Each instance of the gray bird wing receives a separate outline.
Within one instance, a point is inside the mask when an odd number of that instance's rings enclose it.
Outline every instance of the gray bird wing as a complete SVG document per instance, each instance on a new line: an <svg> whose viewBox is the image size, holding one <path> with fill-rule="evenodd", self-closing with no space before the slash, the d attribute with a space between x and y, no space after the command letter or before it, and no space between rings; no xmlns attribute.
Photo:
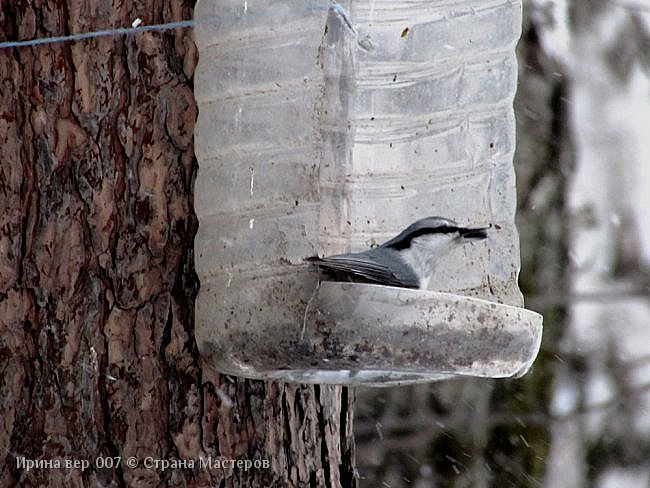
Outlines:
<svg viewBox="0 0 650 488"><path fill-rule="evenodd" d="M323 258L310 258L309 261L321 267L342 273L364 278L371 282L391 286L410 288L419 288L419 280L413 271L399 257L394 251L381 248L376 248L365 252L336 255Z"/></svg>

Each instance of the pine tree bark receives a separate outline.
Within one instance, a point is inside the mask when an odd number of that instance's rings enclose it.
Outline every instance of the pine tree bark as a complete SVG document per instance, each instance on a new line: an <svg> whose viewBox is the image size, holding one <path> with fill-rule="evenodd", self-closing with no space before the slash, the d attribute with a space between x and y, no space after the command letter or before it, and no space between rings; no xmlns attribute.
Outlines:
<svg viewBox="0 0 650 488"><path fill-rule="evenodd" d="M248 381L220 376L202 367L193 334L193 304L198 284L193 270L192 247L197 224L192 208L192 190L196 167L193 149L193 129L197 110L191 86L196 54L190 29L180 28L0 50L0 371L0 486L353 486L352 393L346 388L291 385ZM44 0L37 2L1 2L0 41L43 38L129 26L138 17L147 25L192 18L193 2L143 0L139 2ZM199 459L213 461L212 470L199 464Z"/></svg>

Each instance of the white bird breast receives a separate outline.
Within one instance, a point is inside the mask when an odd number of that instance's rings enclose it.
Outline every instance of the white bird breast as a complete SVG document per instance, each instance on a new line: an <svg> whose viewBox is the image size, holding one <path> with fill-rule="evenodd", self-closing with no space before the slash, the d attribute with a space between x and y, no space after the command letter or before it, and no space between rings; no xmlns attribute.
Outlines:
<svg viewBox="0 0 650 488"><path fill-rule="evenodd" d="M422 291L427 289L437 263L447 252L453 248L454 244L460 242L457 234L428 234L413 239L409 248L400 251L400 255L406 264L410 266L419 278L419 287Z"/></svg>

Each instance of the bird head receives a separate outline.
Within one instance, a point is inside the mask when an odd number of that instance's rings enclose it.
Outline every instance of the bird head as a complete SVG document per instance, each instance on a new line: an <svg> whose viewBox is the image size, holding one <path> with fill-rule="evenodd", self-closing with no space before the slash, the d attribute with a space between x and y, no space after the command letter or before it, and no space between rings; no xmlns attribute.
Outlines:
<svg viewBox="0 0 650 488"><path fill-rule="evenodd" d="M420 288L426 288L435 268L437 261L454 247L468 240L478 240L487 238L487 227L475 228L460 227L454 220L434 216L419 220L408 227L396 237L384 243L381 247L388 248L400 252L400 256L414 271L420 279Z"/></svg>
<svg viewBox="0 0 650 488"><path fill-rule="evenodd" d="M386 247L398 250L405 249L419 243L435 245L442 243L451 242L456 239L483 239L487 237L487 229L490 227L472 228L467 228L459 226L455 221L441 217L434 216L421 219L412 224L394 238L384 243L381 247Z"/></svg>

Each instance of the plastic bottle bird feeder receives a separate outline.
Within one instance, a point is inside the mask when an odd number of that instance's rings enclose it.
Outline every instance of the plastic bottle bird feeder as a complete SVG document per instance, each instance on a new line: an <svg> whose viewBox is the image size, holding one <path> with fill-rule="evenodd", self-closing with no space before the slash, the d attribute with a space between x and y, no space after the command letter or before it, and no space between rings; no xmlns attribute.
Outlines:
<svg viewBox="0 0 650 488"><path fill-rule="evenodd" d="M245 377L303 382L378 385L436 380L461 375L504 377L522 375L529 369L540 347L542 317L524 308L516 281L519 264L515 211L513 99L516 81L515 45L520 31L521 3L514 1L433 3L354 1L336 3L309 1L200 0L195 11L195 34L200 56L194 85L199 108L195 145L200 167L195 189L195 206L200 224L195 243L196 267L202 284L196 307L196 339L205 362L220 372ZM303 261L305 257L362 250L391 238L417 219L439 214L465 225L493 224L488 239L456 249L438 267L429 291L375 285L322 281L317 269Z"/></svg>

